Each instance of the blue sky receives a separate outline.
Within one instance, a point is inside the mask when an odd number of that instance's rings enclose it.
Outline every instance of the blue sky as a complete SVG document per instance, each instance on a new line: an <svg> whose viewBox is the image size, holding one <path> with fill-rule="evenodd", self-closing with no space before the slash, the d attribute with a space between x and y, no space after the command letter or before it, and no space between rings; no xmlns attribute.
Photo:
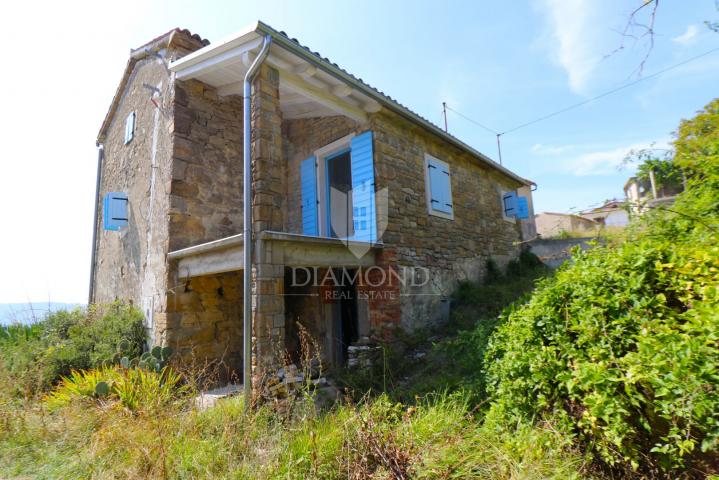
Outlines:
<svg viewBox="0 0 719 480"><path fill-rule="evenodd" d="M646 44L632 45L607 59L602 58L617 47L627 15L642 0L570 0L409 2L367 1L363 2L277 1L247 2L197 1L153 2L129 0L121 2L25 2L5 11L0 26L10 44L4 52L6 66L0 79L1 128L4 136L0 172L1 263L0 302L53 301L84 302L87 290L96 158L94 139L121 75L129 50L174 27L187 28L215 42L260 19L284 31L436 123L442 124L441 102L500 132L638 78L634 72L646 51ZM689 117L715 96L719 82L719 51L581 108L506 135L503 139L503 164L540 185L534 196L536 211L566 211L585 208L622 195L622 185L632 171L616 169L629 149L668 142L680 119ZM662 1L657 15L655 47L644 69L644 76L719 46L719 35L708 30L702 22L719 17L713 0ZM495 136L449 112L449 131L495 159Z"/></svg>

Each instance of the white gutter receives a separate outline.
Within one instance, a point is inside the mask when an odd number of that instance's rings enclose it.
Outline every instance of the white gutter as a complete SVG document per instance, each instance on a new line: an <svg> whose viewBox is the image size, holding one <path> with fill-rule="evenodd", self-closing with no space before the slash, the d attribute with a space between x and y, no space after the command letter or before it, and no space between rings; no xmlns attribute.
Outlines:
<svg viewBox="0 0 719 480"><path fill-rule="evenodd" d="M261 50L249 68L244 78L243 99L243 197L244 201L243 210L243 237L244 241L243 256L244 269L243 274L243 375L244 409L248 410L252 391L251 380L252 348L252 301L251 294L252 254L252 183L251 160L251 99L252 81L254 76L267 55L272 41L272 36L266 35Z"/></svg>

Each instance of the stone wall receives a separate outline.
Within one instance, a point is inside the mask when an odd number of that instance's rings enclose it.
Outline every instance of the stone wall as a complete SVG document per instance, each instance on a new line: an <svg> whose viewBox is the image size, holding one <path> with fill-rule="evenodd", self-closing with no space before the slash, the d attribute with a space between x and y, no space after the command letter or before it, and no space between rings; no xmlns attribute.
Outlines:
<svg viewBox="0 0 719 480"><path fill-rule="evenodd" d="M174 120L175 79L166 66L167 60L179 58L203 46L206 42L186 31L173 30L133 52L98 137L105 152L97 201L101 202L107 192L118 191L127 193L129 202L129 227L120 231L103 231L102 210L95 226L97 234L95 274L93 279L94 295L90 302L103 303L118 300L133 304L145 311L150 343L161 343L156 331L162 330L167 307L168 267L166 260L170 238L167 215L170 208L169 191L171 182ZM126 119L133 110L136 114L134 137L127 145L124 141Z"/></svg>
<svg viewBox="0 0 719 480"><path fill-rule="evenodd" d="M521 238L520 226L517 222L504 219L502 214L501 191L518 189L519 183L480 163L472 156L448 144L432 134L417 127L393 113L383 111L371 117L371 128L374 133L375 173L377 191L388 188L388 225L382 237L386 251L392 251L397 265L426 267L430 269L431 281L424 288L416 289L402 288L403 295L393 302L395 311L401 311L401 326L412 329L445 320L448 310L445 302L460 280L479 280L486 269L486 261L491 258L503 265L520 253L517 243ZM454 220L429 215L426 198L425 171L425 152L450 164ZM388 323L399 317L390 313L393 305L384 305L381 323Z"/></svg>
<svg viewBox="0 0 719 480"><path fill-rule="evenodd" d="M167 272L165 257L168 241L168 228L165 220L168 207L167 186L172 165L171 152L171 139L167 132L172 123L166 112L171 112L174 90L169 73L161 59L151 56L137 62L131 73L103 139L105 154L98 202L108 191L126 192L129 200L129 227L120 231L103 231L101 214L97 226L97 248L94 302L102 303L119 300L135 304L141 308L146 304L157 312L164 309ZM136 123L134 137L128 144L124 144L125 120L132 111L136 111ZM159 88L159 95L144 86L145 84Z"/></svg>
<svg viewBox="0 0 719 480"><path fill-rule="evenodd" d="M588 250L597 244L597 237L588 237L584 238L550 239L537 238L527 244L532 252L546 265L551 268L556 269L565 262L571 259L571 250L577 246L582 250ZM600 239L599 244L604 243Z"/></svg>
<svg viewBox="0 0 719 480"><path fill-rule="evenodd" d="M277 70L263 63L254 79L252 99L252 125L253 209L252 228L254 243L253 251L252 292L253 358L253 384L258 385L268 366L279 363L285 338L284 266L275 262L272 243L258 240L261 231L272 230L281 231L286 221L285 197L287 189L286 165L282 154L281 113L279 102L279 74Z"/></svg>
<svg viewBox="0 0 719 480"><path fill-rule="evenodd" d="M202 363L206 359L221 361L221 372L225 378L241 378L242 366L243 325L242 318L242 272L230 272L217 275L197 277L183 282L175 287L169 297L164 344L171 346L185 363L196 360Z"/></svg>
<svg viewBox="0 0 719 480"><path fill-rule="evenodd" d="M422 266L430 269L430 282L422 288L389 287L375 288L364 287L366 291L377 290L369 299L369 311L371 324L376 333L400 325L408 330L446 320L449 310L449 297L460 280L480 280L485 272L487 260L491 258L501 266L519 254L519 241L534 236L533 223L505 219L502 214L501 192L521 188L523 195L531 196L529 188L482 164L474 158L395 114L384 111L370 116L369 125L361 125L342 116L283 121L283 151L287 164L287 209L285 231L302 234L300 177L299 168L301 161L313 155L315 151L346 135L371 129L374 133L376 187L378 191L386 187L388 192L387 229L379 235L386 247L377 254L377 264L385 269L404 266ZM451 164L454 221L428 214L425 185L425 152Z"/></svg>
<svg viewBox="0 0 719 480"><path fill-rule="evenodd" d="M243 158L242 99L238 96L218 97L214 88L195 80L177 82L174 110L174 141L169 215L170 251L242 233L243 200L242 187Z"/></svg>

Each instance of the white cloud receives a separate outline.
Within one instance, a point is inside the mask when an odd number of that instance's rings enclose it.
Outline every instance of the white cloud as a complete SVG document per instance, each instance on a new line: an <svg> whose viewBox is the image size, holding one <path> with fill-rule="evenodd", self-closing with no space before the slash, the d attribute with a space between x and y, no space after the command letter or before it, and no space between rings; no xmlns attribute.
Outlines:
<svg viewBox="0 0 719 480"><path fill-rule="evenodd" d="M597 11L598 2L591 2L584 0L539 0L539 8L544 15L553 40L551 46L552 53L554 60L567 72L570 89L576 93L584 93L590 76L603 56L597 51L598 41L598 31L595 27L601 12Z"/></svg>
<svg viewBox="0 0 719 480"><path fill-rule="evenodd" d="M576 176L610 175L617 172L624 159L631 150L645 148L649 145L631 145L633 146L615 148L586 153L580 155L566 162L565 166L570 172Z"/></svg>
<svg viewBox="0 0 719 480"><path fill-rule="evenodd" d="M687 46L695 42L699 32L699 28L695 24L689 25L684 33L678 36L672 38L672 41L681 45Z"/></svg>
<svg viewBox="0 0 719 480"><path fill-rule="evenodd" d="M539 156L555 157L552 164L557 166L558 173L570 174L578 177L608 175L617 174L620 170L624 160L630 152L649 148L662 149L669 148L670 139L664 139L657 141L636 142L628 145L616 146L578 145L548 145L536 144L531 148L531 152ZM627 171L627 176L631 173Z"/></svg>
<svg viewBox="0 0 719 480"><path fill-rule="evenodd" d="M567 153L576 147L573 145L564 145L560 146L546 145L538 143L532 146L530 150L533 154L544 156L555 156Z"/></svg>
<svg viewBox="0 0 719 480"><path fill-rule="evenodd" d="M666 149L670 148L670 139L663 139L658 141L652 141L638 142L633 144L583 153L576 157L565 161L564 166L571 173L576 176L609 175L615 174L620 170L625 159L632 151L636 151L644 149ZM633 166L628 168L633 170Z"/></svg>

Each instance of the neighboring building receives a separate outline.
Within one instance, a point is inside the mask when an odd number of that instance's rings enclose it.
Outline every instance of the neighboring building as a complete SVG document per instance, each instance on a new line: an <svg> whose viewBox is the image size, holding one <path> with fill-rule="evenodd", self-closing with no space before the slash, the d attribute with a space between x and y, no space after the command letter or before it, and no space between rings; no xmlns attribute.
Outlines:
<svg viewBox="0 0 719 480"><path fill-rule="evenodd" d="M646 210L660 206L667 206L673 204L677 196L683 189L679 186L673 187L665 186L658 187L655 185L653 186L651 181L642 181L634 177L630 177L624 185L624 191L626 196L626 200L633 214L641 215Z"/></svg>
<svg viewBox="0 0 719 480"><path fill-rule="evenodd" d="M105 151L99 174L98 203L103 205L97 218L90 302L130 301L144 309L152 342L201 359L222 359L231 371L242 369L243 308L243 79L267 35L273 40L267 57L258 69L251 101L253 280L252 284L253 364L255 376L286 350L291 357L299 354L299 323L319 342L326 363L344 363L350 343L386 336L399 327L410 330L443 322L448 316L448 297L460 280L482 278L489 258L503 265L519 255L521 241L535 236L530 183L310 50L260 22L253 29L214 45L185 30L173 30L133 52L97 140Z"/></svg>
<svg viewBox="0 0 719 480"><path fill-rule="evenodd" d="M548 212L543 212L535 216L536 230L539 236L546 238L557 237L566 234L574 234L590 236L596 234L602 225L593 220L582 217L578 215L562 213Z"/></svg>
<svg viewBox="0 0 719 480"><path fill-rule="evenodd" d="M585 210L579 213L579 216L591 220L604 227L625 227L629 222L629 215L626 202L614 199L606 202L601 206L596 208Z"/></svg>

